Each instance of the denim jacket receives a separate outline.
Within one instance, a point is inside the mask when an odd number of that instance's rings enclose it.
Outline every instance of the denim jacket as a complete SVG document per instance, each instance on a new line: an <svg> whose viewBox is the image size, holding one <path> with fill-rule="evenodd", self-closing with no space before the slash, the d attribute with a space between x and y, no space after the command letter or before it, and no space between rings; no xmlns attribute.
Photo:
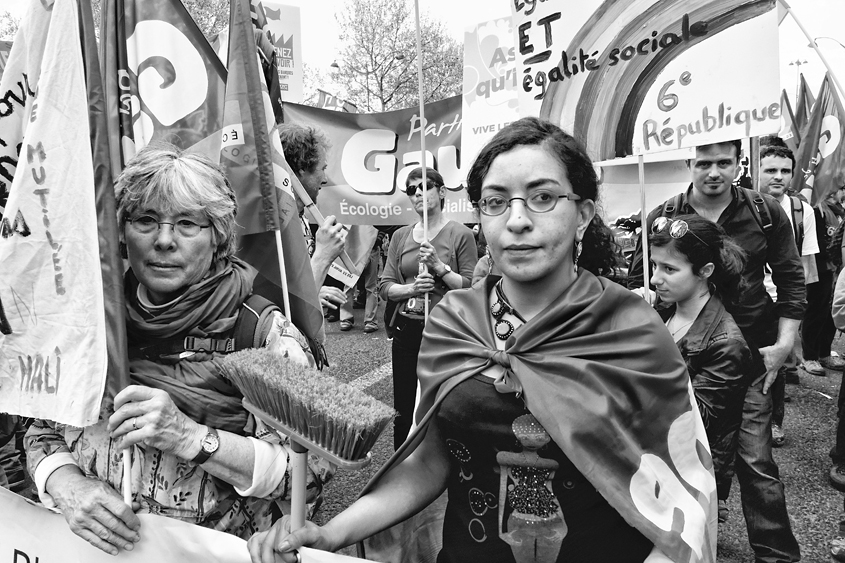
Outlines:
<svg viewBox="0 0 845 563"><path fill-rule="evenodd" d="M752 358L752 353L735 321L725 309L719 297L713 294L688 331L677 345L686 363L701 416L706 430L717 477L730 466L735 448L735 436L741 422L742 410L747 387L754 378ZM676 306L665 304L657 310L664 322L674 314Z"/></svg>

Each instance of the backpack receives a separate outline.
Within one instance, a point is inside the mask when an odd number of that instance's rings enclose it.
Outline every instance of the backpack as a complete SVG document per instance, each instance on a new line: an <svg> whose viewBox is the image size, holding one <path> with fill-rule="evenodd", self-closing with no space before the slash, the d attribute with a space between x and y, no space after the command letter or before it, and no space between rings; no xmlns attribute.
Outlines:
<svg viewBox="0 0 845 563"><path fill-rule="evenodd" d="M843 233L845 233L845 219L839 223L827 244L826 250L828 259L837 269L842 265L842 253Z"/></svg>
<svg viewBox="0 0 845 563"><path fill-rule="evenodd" d="M769 209L760 193L746 188L738 188L745 192L745 201L756 221L762 230L767 236L773 225ZM680 208L683 194L678 194L665 202L662 209L662 216L673 218L677 213ZM801 213L801 223L803 232L803 207Z"/></svg>
<svg viewBox="0 0 845 563"><path fill-rule="evenodd" d="M205 338L190 336L168 340L147 346L129 348L129 358L141 357L154 361L164 360L168 363L178 361L185 352L198 352L226 354L245 349L260 347L267 334L267 324L270 320L273 312L282 310L269 300L257 294L251 294L240 308L236 322L229 338Z"/></svg>

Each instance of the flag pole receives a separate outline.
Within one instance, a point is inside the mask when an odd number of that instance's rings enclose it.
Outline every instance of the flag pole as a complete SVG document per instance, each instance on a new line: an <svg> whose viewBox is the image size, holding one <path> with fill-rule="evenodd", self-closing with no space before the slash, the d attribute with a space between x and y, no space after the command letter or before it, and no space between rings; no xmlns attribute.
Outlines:
<svg viewBox="0 0 845 563"><path fill-rule="evenodd" d="M279 264L283 302L286 317L290 320L291 316L291 312L287 278L284 257L284 253L281 236L281 230L279 229L274 231L277 251L277 256Z"/></svg>
<svg viewBox="0 0 845 563"><path fill-rule="evenodd" d="M819 48L815 40L797 17L786 0L778 0L786 9L789 14L807 38L811 46L815 51L823 63L839 91L841 96L845 96L845 91L839 81L833 69Z"/></svg>
<svg viewBox="0 0 845 563"><path fill-rule="evenodd" d="M428 242L427 182L426 165L425 132L426 125L424 113L423 74L421 40L421 33L419 9L419 0L415 0L416 45L417 52L419 107L420 133L421 163L422 171L421 187L423 196L423 242ZM424 315L426 322L429 314L429 296L427 292L424 297ZM420 272L427 272L425 265L421 265Z"/></svg>
<svg viewBox="0 0 845 563"><path fill-rule="evenodd" d="M652 304L649 288L649 281L650 277L649 273L650 267L649 256L647 214L645 186L644 154L638 154L638 166L640 190L641 208L641 228L643 267L643 296L648 303Z"/></svg>

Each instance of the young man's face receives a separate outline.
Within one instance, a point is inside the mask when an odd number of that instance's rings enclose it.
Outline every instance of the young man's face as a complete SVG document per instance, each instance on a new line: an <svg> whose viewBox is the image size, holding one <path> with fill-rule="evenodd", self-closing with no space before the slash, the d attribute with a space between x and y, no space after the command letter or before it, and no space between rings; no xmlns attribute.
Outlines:
<svg viewBox="0 0 845 563"><path fill-rule="evenodd" d="M760 165L760 191L767 193L779 200L781 199L790 185L792 180L792 162L789 158L771 155L761 158Z"/></svg>
<svg viewBox="0 0 845 563"><path fill-rule="evenodd" d="M702 196L716 198L728 191L737 174L739 163L739 157L736 153L736 147L731 143L725 143L696 148L696 157L690 163L693 186Z"/></svg>

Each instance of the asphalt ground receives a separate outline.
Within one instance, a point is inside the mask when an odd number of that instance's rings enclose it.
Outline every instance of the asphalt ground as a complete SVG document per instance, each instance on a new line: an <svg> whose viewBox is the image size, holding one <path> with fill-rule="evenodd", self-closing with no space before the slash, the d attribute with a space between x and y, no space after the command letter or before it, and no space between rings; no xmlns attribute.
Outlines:
<svg viewBox="0 0 845 563"><path fill-rule="evenodd" d="M837 534L840 515L843 511L843 495L828 485L828 473L831 465L828 453L835 436L837 400L842 374L828 369L826 377L812 376L800 369L800 384L787 386L787 395L791 400L786 405L784 428L787 436L785 446L773 450L786 491L787 505L794 533L800 545L803 561L817 563L830 561L829 542ZM327 323L327 349L331 365L328 369L338 378L357 386L387 404L392 404L392 387L390 363L390 344L384 331L382 315L383 303L379 310L379 330L371 334L363 334L363 310L355 310L355 325L351 331L341 333L338 322ZM315 523L324 523L351 503L376 470L387 460L392 452L392 430L389 426L377 443L372 453L373 463L359 471L338 471L333 481L325 487L323 505L315 517ZM749 545L740 500L738 483L734 481L729 502L730 514L727 523L720 525L718 540L718 563L754 563L754 555ZM834 342L834 349L845 357L845 337L839 335ZM354 550L348 549L342 552L354 556Z"/></svg>

